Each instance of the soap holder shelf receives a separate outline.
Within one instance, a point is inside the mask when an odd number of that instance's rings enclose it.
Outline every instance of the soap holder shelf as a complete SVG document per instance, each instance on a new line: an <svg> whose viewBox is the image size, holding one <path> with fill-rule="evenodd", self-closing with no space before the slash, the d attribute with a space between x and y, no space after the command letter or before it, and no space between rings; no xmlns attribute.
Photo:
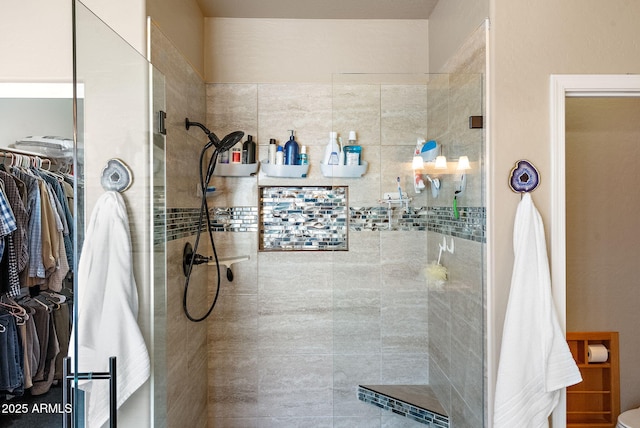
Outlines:
<svg viewBox="0 0 640 428"><path fill-rule="evenodd" d="M321 162L320 166L323 176L328 177L351 178L358 178L362 176L366 171L368 167L368 163L366 161L362 161L360 165L327 165Z"/></svg>
<svg viewBox="0 0 640 428"><path fill-rule="evenodd" d="M227 163L217 163L213 175L218 176L245 177L255 175L258 170L260 163L256 162L251 164Z"/></svg>
<svg viewBox="0 0 640 428"><path fill-rule="evenodd" d="M309 169L309 165L279 165L269 164L267 160L262 160L262 170L266 175L270 177L293 178L306 178Z"/></svg>

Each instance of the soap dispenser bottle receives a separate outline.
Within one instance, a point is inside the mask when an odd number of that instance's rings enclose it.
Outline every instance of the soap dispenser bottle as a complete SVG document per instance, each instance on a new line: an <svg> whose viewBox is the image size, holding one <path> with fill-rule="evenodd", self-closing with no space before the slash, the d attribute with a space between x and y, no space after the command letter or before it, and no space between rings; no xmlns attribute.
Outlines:
<svg viewBox="0 0 640 428"><path fill-rule="evenodd" d="M323 164L328 165L338 165L339 163L340 146L339 146L337 138L337 132L330 132L330 137L329 142L326 147L324 156L323 160Z"/></svg>
<svg viewBox="0 0 640 428"><path fill-rule="evenodd" d="M294 138L294 130L290 130L291 135L284 148L284 165L296 165L298 158L299 147L297 143Z"/></svg>

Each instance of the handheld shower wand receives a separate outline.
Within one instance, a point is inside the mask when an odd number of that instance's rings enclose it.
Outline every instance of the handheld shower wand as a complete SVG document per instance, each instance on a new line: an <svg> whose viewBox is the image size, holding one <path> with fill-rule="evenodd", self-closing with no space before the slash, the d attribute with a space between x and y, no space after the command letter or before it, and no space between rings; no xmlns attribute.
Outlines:
<svg viewBox="0 0 640 428"><path fill-rule="evenodd" d="M201 207L199 215L196 238L192 249L185 246L185 251L183 255L183 268L185 276L185 282L183 298L183 307L185 314L190 321L197 322L203 321L210 315L216 304L219 295L221 279L220 272L220 266L213 238L213 234L210 226L210 217L208 203L206 196L206 191L216 166L218 155L223 152L228 150L240 141L245 133L241 131L236 131L227 135L221 140L212 132L200 123L190 121L186 117L185 124L187 131L192 126L196 126L202 129L207 136L209 140L202 149L199 160L200 166L200 184L202 192ZM192 269L194 265L206 262L212 259L215 259L217 274L217 288L211 304L207 312L202 317L195 317L189 312L187 304L187 298L188 290ZM206 227L210 240L213 256L212 258L208 258L197 253L200 238L203 228L203 222ZM206 170L206 174L203 173L203 164L205 153L213 145L215 148L210 158ZM203 221L206 217L206 223Z"/></svg>

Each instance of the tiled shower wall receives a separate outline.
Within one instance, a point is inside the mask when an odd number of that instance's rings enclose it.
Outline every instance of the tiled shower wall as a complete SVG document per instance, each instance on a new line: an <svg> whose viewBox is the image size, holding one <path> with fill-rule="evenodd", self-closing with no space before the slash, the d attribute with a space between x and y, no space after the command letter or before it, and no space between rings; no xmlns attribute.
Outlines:
<svg viewBox="0 0 640 428"><path fill-rule="evenodd" d="M196 166L202 145L202 134L185 131L184 117L203 122L205 118L205 86L202 80L158 28L151 26L152 63L165 77L165 89L167 116L166 126L167 130L165 154L166 158L166 188L165 201L168 208L166 215L167 229L166 266L157 263L156 268L166 269L166 302L156 302L155 314L155 336L165 340L157 340L154 346L156 353L163 352L166 364L159 364L155 358L154 371L163 370L156 378L166 377L166 385L157 384L155 388L164 388L164 400L157 399L154 406L166 406L166 420L156 418L154 427L168 426L207 427L207 386L205 381L208 365L206 323L191 323L184 315L182 308L182 292L184 285L184 276L182 272L182 253L185 242L193 242L193 219L188 219L189 233L177 236L171 233L172 210L176 207L186 211L196 211L200 204L195 192L195 184L199 180ZM204 310L207 282L206 271L200 270L193 274L189 289L189 306L197 316Z"/></svg>
<svg viewBox="0 0 640 428"><path fill-rule="evenodd" d="M209 325L209 420L211 426L328 426L416 426L411 422L357 401L357 384L429 384L433 366L444 404L453 415L454 426L472 426L482 414L482 312L467 320L468 302L475 303L475 288L482 289L482 248L484 241L484 209L481 204L481 173L470 171L467 194L460 198L461 220L452 218L453 183L444 177L442 194L434 200L429 192L413 193L411 159L417 137L436 138L445 144L445 154L454 159L466 153L477 169L481 162L482 130L468 136L468 115L481 115L482 77L478 76L443 76L420 83L342 83L339 76L333 84L207 84L207 123L223 135L239 128L257 138L260 158L264 160L269 139L274 137L283 145L290 129L296 130L296 140L309 148L311 166L307 179L270 178L260 172L257 177L221 177L214 180L220 195L210 198L216 212L234 207L255 207L258 203L259 186L349 186L349 252L258 252L258 231L216 233L218 252L224 257L249 254L251 260L234 265L234 283L223 280L219 305ZM331 129L343 134L356 129L369 169L361 179L323 178L318 165ZM456 254L444 254L442 261L451 271L451 282L432 297L424 272L428 262L437 259L437 247L443 236L455 240ZM397 191L396 176L413 199L408 214L395 207L390 229L386 217L385 205L378 203L384 192ZM443 363L470 357L480 356L480 366L455 367L464 379L459 389L449 387L450 366L442 370ZM463 120L462 126L433 124L434 132L427 128L429 103L439 99L458 104L461 113L454 115L451 106L440 104L432 115L445 120ZM444 305L460 314L460 320L474 327L458 339L451 333L464 327L441 309ZM464 105L460 104L463 96L474 97ZM459 88L449 87L449 79L460 84ZM431 298L438 305L431 311ZM479 403L475 393L479 384Z"/></svg>
<svg viewBox="0 0 640 428"><path fill-rule="evenodd" d="M481 166L483 149L481 131L465 129L469 115L481 115L482 78L479 74L446 76L419 83L360 83L336 78L333 84L204 84L172 46L156 30L152 62L166 75L168 120L167 151L167 425L228 427L341 426L417 426L413 423L356 400L357 384L433 384L456 427L475 426L482 417L483 295L484 215ZM259 142L259 158L264 160L269 137L284 143L293 128L299 143L307 145L311 164L308 179L267 178L261 171L256 177L215 177L216 195L210 198L215 228L216 247L221 258L248 254L251 259L233 265L234 280L230 283L223 274L218 304L207 324L188 323L181 308L183 280L181 269L182 246L193 241L193 223L199 202L196 193L198 155L205 139L198 130L184 131L184 117L203 122L220 137L239 128ZM259 186L349 186L349 252L258 252L258 228L239 229L225 221L238 213L257 213ZM453 184L444 177L441 195L434 200L428 191L415 195L412 186L411 156L417 137L438 139L450 160L464 154L472 160L467 193L460 198L461 220L452 219ZM344 135L355 129L369 168L360 179L334 179L321 176L318 164L331 130ZM384 192L395 192L397 177L413 199L408 219L395 207L391 226L373 215L385 207L378 202ZM443 236L455 241L455 254L444 253L441 263L449 269L451 279L442 290L430 290L423 269L436 258ZM215 287L215 268L197 267L188 305L200 314ZM208 254L204 243L199 252Z"/></svg>
<svg viewBox="0 0 640 428"><path fill-rule="evenodd" d="M231 284L224 279L218 307L209 325L209 420L211 426L275 427L292 426L380 426L395 417L356 400L357 383L428 383L427 291L422 273L426 260L426 231L369 230L361 232L349 231L349 251L293 252L258 252L258 232L222 233L217 238L219 252L225 256L250 254L251 260L233 265L235 280ZM306 179L279 179L266 177L261 171L257 177L235 178L216 178L215 185L221 192L210 201L218 207L257 206L259 186L349 186L349 207L380 206L377 201L383 192L396 190L395 176L406 177L416 136L425 132L426 101L424 85L414 97L415 87L368 85L351 85L336 89L330 84L231 84L227 85L207 85L207 123L222 134L238 128L258 138L260 159L264 159L269 138L275 138L282 144L291 128L296 130L296 140L309 148L311 167ZM371 164L363 179L339 179L323 178L317 165L332 128L344 135L351 129L358 131L364 159ZM415 111L415 123L406 123L397 134L381 145L380 122L382 113L380 98L398 91L408 94L387 114L391 121L399 111ZM355 116L348 124L337 125L333 115L336 97L346 98L341 104ZM382 184L380 177L387 169L394 179Z"/></svg>

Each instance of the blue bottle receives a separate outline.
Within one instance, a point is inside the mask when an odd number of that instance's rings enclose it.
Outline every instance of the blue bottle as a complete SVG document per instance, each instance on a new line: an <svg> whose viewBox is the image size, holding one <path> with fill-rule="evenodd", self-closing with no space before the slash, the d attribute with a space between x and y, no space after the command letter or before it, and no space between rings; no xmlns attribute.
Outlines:
<svg viewBox="0 0 640 428"><path fill-rule="evenodd" d="M356 144L356 135L355 131L350 131L349 136L349 144L344 147L345 156L345 160L344 164L351 166L356 165L360 165L362 160L361 157L362 147Z"/></svg>
<svg viewBox="0 0 640 428"><path fill-rule="evenodd" d="M299 146L298 145L294 138L294 132L295 131L291 130L291 135L284 147L284 165L296 165L298 161Z"/></svg>

